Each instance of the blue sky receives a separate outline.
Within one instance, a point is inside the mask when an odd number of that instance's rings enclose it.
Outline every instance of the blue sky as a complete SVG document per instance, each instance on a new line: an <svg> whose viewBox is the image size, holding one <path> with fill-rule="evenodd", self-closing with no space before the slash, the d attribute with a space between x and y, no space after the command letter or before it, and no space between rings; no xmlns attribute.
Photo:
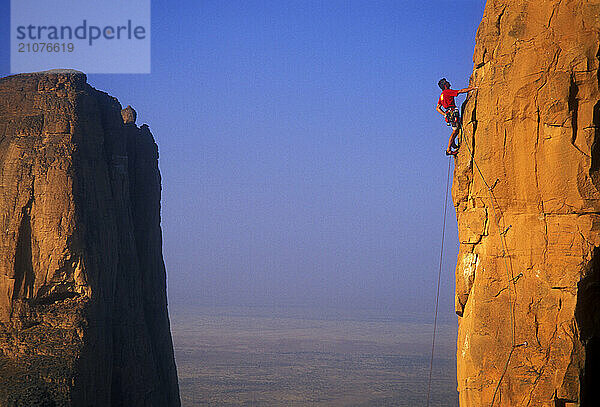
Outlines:
<svg viewBox="0 0 600 407"><path fill-rule="evenodd" d="M89 75L88 82L138 110L138 124L148 123L159 145L163 187L162 217L170 302L212 305L288 305L371 308L389 317L432 313L437 273L447 159L443 152L450 132L434 109L440 92L436 82L445 75L456 88L468 86L476 30L483 14L484 1L187 1L152 1L152 73L148 75ZM455 213L450 206L441 301L443 318L453 319L454 267L458 250ZM9 74L9 12L5 12L0 25L0 75ZM2 8L8 11L8 1L1 0Z"/></svg>

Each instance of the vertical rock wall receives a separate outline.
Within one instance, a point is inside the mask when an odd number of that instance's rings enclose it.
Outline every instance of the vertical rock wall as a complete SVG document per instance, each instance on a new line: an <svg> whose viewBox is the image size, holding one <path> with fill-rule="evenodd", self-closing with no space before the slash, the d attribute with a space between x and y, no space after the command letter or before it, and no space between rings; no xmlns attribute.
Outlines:
<svg viewBox="0 0 600 407"><path fill-rule="evenodd" d="M452 191L458 219L460 248L456 271L456 311L459 316L459 331L457 349L460 407L503 406L598 406L600 389L600 169L600 1L566 0L513 1L488 0L477 36L471 84L480 88L465 102L463 144L457 157Z"/></svg>
<svg viewBox="0 0 600 407"><path fill-rule="evenodd" d="M84 74L72 71L41 73L0 78L0 406L176 406L180 404L166 302L166 276L163 262L160 223L160 179L157 147L147 126L135 126L135 112L127 110L121 116L121 107L116 99L89 86Z"/></svg>
<svg viewBox="0 0 600 407"><path fill-rule="evenodd" d="M598 406L600 389L600 231L600 74L598 59L600 55L600 1L567 0L511 1L489 0L477 35L471 84L480 88L465 102L463 144L457 157L452 192L458 220L460 248L456 270L456 311L459 316L459 331L457 349L460 407L503 406Z"/></svg>

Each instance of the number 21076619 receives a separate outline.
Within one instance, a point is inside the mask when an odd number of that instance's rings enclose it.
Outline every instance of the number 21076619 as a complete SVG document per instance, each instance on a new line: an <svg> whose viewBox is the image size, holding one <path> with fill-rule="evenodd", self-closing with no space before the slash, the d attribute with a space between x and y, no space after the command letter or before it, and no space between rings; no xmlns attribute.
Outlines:
<svg viewBox="0 0 600 407"><path fill-rule="evenodd" d="M18 52L49 53L69 52L73 52L75 48L73 43L67 43L36 42L32 43L18 43Z"/></svg>

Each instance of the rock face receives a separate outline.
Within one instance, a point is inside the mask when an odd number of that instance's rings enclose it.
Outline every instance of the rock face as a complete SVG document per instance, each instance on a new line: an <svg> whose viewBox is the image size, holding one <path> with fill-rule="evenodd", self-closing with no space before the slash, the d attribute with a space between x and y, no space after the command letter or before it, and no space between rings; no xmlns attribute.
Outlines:
<svg viewBox="0 0 600 407"><path fill-rule="evenodd" d="M121 115L121 107L116 99L89 86L83 73L53 71L48 73L18 75L0 79L0 406L180 406L178 387L166 302L166 275L162 257L160 219L160 179L157 147L147 126L135 127L135 116L125 124ZM132 118L128 110L122 117Z"/></svg>
<svg viewBox="0 0 600 407"><path fill-rule="evenodd" d="M452 192L458 220L460 247L456 271L456 312L460 316L457 350L460 406L600 406L600 175L600 1L570 0L506 1L488 0L477 36L471 84L480 88L465 102L463 146L457 158Z"/></svg>

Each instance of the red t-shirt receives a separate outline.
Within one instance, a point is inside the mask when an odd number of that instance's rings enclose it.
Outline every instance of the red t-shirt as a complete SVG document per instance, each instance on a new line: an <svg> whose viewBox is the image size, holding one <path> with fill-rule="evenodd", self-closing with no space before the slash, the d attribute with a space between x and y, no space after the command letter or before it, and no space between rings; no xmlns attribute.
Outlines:
<svg viewBox="0 0 600 407"><path fill-rule="evenodd" d="M438 104L442 105L446 109L450 107L456 107L454 100L454 97L458 96L458 91L450 89L446 89L444 90L443 90L438 101Z"/></svg>

